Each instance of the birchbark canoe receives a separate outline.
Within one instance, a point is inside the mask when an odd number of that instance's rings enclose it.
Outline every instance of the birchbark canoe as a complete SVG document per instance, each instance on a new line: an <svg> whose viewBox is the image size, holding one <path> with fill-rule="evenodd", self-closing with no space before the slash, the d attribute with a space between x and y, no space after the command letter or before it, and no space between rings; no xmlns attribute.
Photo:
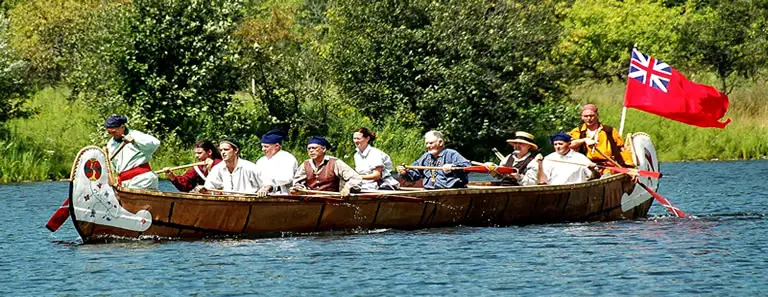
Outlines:
<svg viewBox="0 0 768 297"><path fill-rule="evenodd" d="M105 241L114 238L191 239L211 237L269 237L308 234L333 231L352 232L376 229L394 229L405 230L457 226L503 226L553 223L628 220L646 217L653 201L651 196L638 188L627 174L618 174L578 184L513 187L495 186L491 183L471 183L468 188L458 189L399 191L390 194L414 199L389 199L388 194L350 197L344 201L328 196L279 195L262 198L247 194L219 195L154 191L114 187L108 182L109 170L103 150L96 147L86 147L80 152L73 168L73 178L70 190L70 215L77 231L85 243ZM654 157L654 162L641 168L659 171L654 149L648 157ZM655 191L659 183L646 181ZM97 162L106 166L96 166Z"/></svg>

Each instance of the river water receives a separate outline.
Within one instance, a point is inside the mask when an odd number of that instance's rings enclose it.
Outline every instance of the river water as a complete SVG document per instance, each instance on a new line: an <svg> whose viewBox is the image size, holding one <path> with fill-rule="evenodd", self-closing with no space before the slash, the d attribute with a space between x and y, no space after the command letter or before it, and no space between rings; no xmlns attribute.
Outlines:
<svg viewBox="0 0 768 297"><path fill-rule="evenodd" d="M446 295L456 296L617 295L645 296L672 295L721 296L725 295L752 296L768 294L768 221L766 217L768 210L768 161L741 161L733 162L663 163L660 193L696 219L671 218L657 203L652 207L648 219L616 222L543 225L497 228L460 227L412 231L379 230L358 234L312 236L265 239L235 239L192 241L133 241L105 244L83 245L69 220L57 233L50 233L43 225L65 197L68 184L63 182L13 184L0 186L0 209L7 211L0 225L0 296L196 296L289 295L375 296ZM171 189L170 183L162 183L162 189Z"/></svg>

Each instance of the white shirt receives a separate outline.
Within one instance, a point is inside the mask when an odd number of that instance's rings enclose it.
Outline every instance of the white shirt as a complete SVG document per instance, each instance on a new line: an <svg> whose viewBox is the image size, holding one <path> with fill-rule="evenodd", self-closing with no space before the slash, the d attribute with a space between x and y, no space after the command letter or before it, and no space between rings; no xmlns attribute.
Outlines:
<svg viewBox="0 0 768 297"><path fill-rule="evenodd" d="M538 164L536 160L532 160L527 164L525 174L520 176L518 183L522 186L537 185L538 181ZM523 161L531 155L530 151L521 158L517 158L514 154L510 154L499 163L499 166L504 166L507 162L508 158L513 157L513 166Z"/></svg>
<svg viewBox="0 0 768 297"><path fill-rule="evenodd" d="M264 156L257 160L255 164L257 171L258 185L265 186L269 185L273 187L273 193L289 194L289 190L298 167L297 160L291 153L281 150L270 158Z"/></svg>
<svg viewBox="0 0 768 297"><path fill-rule="evenodd" d="M122 142L117 142L114 138L110 138L107 144L107 150L112 160L112 164L117 174L151 161L153 154L160 144L159 140L153 136L134 130L128 129L127 136L131 136L134 140L127 144L113 157L114 152L118 149ZM121 186L128 188L147 189L158 189L158 176L153 171L149 171L136 176L128 180L121 182Z"/></svg>
<svg viewBox="0 0 768 297"><path fill-rule="evenodd" d="M213 166L206 180L204 187L209 190L219 190L246 193L256 193L260 187L258 183L257 174L258 172L255 164L247 160L240 158L238 158L237 164L232 173L227 169L225 160Z"/></svg>
<svg viewBox="0 0 768 297"><path fill-rule="evenodd" d="M390 175L394 167L391 158L384 152L370 145L363 151L357 149L354 155L355 169L360 175L364 175L372 173L377 167L382 167L381 178L379 181L373 180L362 180L361 190L376 190L380 188L380 185L388 185L394 188L399 188L399 183Z"/></svg>
<svg viewBox="0 0 768 297"><path fill-rule="evenodd" d="M543 161L542 168L544 173L547 178L547 184L551 184L553 185L578 183L586 181L591 178L593 173L585 166L549 161L547 160L558 160L588 164L592 162L584 155L569 149L569 152L565 155L554 152L546 156Z"/></svg>

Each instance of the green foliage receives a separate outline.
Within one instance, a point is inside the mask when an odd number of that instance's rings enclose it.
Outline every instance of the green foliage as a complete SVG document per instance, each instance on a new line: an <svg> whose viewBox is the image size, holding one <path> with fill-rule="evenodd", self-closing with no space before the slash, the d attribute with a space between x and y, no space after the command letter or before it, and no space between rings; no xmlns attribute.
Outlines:
<svg viewBox="0 0 768 297"><path fill-rule="evenodd" d="M29 75L29 64L18 58L16 52L9 48L7 41L9 33L7 27L8 20L4 16L4 14L0 14L0 128L4 127L5 123L11 119L31 116L35 113L35 109L27 105L27 96L35 90Z"/></svg>
<svg viewBox="0 0 768 297"><path fill-rule="evenodd" d="M665 7L661 2L636 0L628 1L602 0L576 0L571 7L565 8L563 12L566 16L560 21L565 31L555 54L559 57L558 62L568 66L576 79L584 78L589 79L609 80L617 79L622 80L628 69L630 51L636 43L640 50L672 64L678 56L675 51L679 37L675 31L667 28L681 27L685 16L681 7Z"/></svg>
<svg viewBox="0 0 768 297"><path fill-rule="evenodd" d="M718 75L721 90L727 93L732 92L735 76L749 79L754 77L760 69L764 68L768 59L768 13L768 1L719 1L711 6L696 10L688 20L681 26L675 28L680 36L677 51L686 53L690 57L688 66L694 69L714 72Z"/></svg>
<svg viewBox="0 0 768 297"><path fill-rule="evenodd" d="M133 115L147 118L146 127L162 136L175 132L183 141L194 141L196 130L188 128L200 126L200 117L207 114L221 114L226 111L237 84L237 72L231 34L236 27L241 7L239 1L159 1L139 0L133 2L130 31L126 32L129 46L116 62L116 67L123 83L122 95L125 103L133 108Z"/></svg>
<svg viewBox="0 0 768 297"><path fill-rule="evenodd" d="M500 143L515 130L542 130L563 129L552 122L539 120L543 115L539 111L555 111L555 118L572 117L561 107L567 92L560 78L561 71L548 62L549 54L558 41L559 31L554 17L555 5L549 1L416 1L400 2L347 0L339 2L330 15L330 39L332 55L328 57L346 98L378 122L392 116L400 117L402 125L415 125L425 130L440 129L447 135L451 144L470 157L489 154L484 144Z"/></svg>

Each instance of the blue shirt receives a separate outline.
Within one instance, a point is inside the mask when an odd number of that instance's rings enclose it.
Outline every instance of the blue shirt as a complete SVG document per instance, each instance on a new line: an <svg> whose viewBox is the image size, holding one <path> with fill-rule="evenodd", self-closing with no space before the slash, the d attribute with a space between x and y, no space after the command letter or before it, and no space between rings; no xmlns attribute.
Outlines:
<svg viewBox="0 0 768 297"><path fill-rule="evenodd" d="M442 170L424 170L408 169L404 177L410 180L415 180L419 178L423 178L423 184L425 189L435 189L458 188L466 187L468 180L467 174L462 170L453 170L447 173ZM443 149L436 158L429 152L424 153L419 159L412 163L413 166L422 166L441 167L446 164L452 164L458 167L466 167L472 164L456 151L452 149Z"/></svg>

